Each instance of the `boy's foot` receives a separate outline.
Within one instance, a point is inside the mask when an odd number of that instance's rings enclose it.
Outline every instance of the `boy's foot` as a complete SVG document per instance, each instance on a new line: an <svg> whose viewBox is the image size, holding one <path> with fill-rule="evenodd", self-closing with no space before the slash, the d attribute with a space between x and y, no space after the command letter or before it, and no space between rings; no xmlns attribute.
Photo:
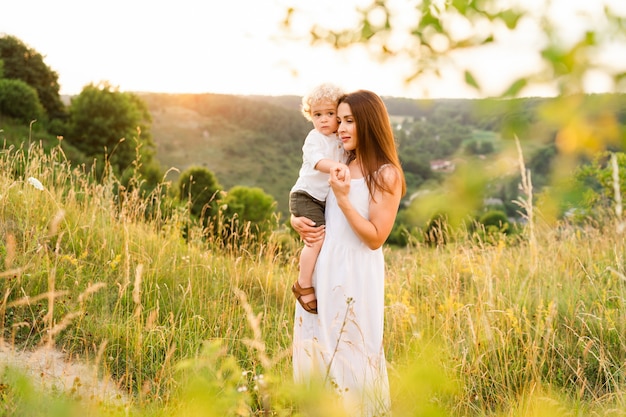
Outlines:
<svg viewBox="0 0 626 417"><path fill-rule="evenodd" d="M296 281L292 287L292 291L294 295L304 310L312 314L318 314L317 307L317 299L315 298L309 301L304 301L303 296L311 295L315 296L315 291L314 287L302 288L296 279Z"/></svg>

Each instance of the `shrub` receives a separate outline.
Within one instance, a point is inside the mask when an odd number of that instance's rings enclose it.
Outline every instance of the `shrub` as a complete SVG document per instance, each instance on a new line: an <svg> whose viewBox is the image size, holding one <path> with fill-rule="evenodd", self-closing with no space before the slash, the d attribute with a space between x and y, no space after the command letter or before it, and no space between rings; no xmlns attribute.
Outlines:
<svg viewBox="0 0 626 417"><path fill-rule="evenodd" d="M192 215L199 218L204 214L211 217L217 213L217 207L216 202L218 199L218 192L222 190L222 186L219 183L217 178L213 172L203 167L191 167L181 173L178 182L178 196L181 201L189 201L190 205L189 210Z"/></svg>
<svg viewBox="0 0 626 417"><path fill-rule="evenodd" d="M479 220L479 221L486 229L495 228L495 230L502 232L507 233L509 229L509 223L508 219L506 215L503 211L495 210L490 210L482 215Z"/></svg>
<svg viewBox="0 0 626 417"><path fill-rule="evenodd" d="M450 230L448 220L448 214L440 212L433 215L427 224L424 233L424 239L427 244L434 246L445 245L449 241L450 235Z"/></svg>
<svg viewBox="0 0 626 417"><path fill-rule="evenodd" d="M11 79L0 79L0 113L26 123L40 119L45 115L44 109L39 100L36 90L21 80Z"/></svg>
<svg viewBox="0 0 626 417"><path fill-rule="evenodd" d="M231 239L235 236L239 238L257 238L261 239L277 227L275 213L276 202L272 196L264 192L261 188L255 187L236 186L231 189L228 192L220 202L220 205L223 209L223 222L227 229L222 231L222 234Z"/></svg>

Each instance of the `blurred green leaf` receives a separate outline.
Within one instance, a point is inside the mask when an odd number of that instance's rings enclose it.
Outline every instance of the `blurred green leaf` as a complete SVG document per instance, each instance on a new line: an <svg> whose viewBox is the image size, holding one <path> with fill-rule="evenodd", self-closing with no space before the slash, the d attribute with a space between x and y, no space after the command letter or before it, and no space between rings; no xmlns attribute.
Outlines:
<svg viewBox="0 0 626 417"><path fill-rule="evenodd" d="M452 2L452 6L457 9L459 13L464 14L465 14L470 4L467 0L453 0Z"/></svg>
<svg viewBox="0 0 626 417"><path fill-rule="evenodd" d="M468 69L464 73L465 82L470 86L474 87L475 89L480 90L480 87L477 81L473 75Z"/></svg>
<svg viewBox="0 0 626 417"><path fill-rule="evenodd" d="M442 24L439 18L433 15L433 13L428 9L427 9L420 20L417 31L418 33L422 33L426 28L430 28L434 29L438 33L442 33L444 32Z"/></svg>
<svg viewBox="0 0 626 417"><path fill-rule="evenodd" d="M498 14L498 17L506 24L507 28L512 30L516 28L519 21L523 15L523 14L516 11L512 9L508 9Z"/></svg>
<svg viewBox="0 0 626 417"><path fill-rule="evenodd" d="M502 95L504 97L514 97L518 95L523 88L527 86L528 82L529 81L525 78L522 78L515 80L507 89Z"/></svg>
<svg viewBox="0 0 626 417"><path fill-rule="evenodd" d="M371 23L367 20L363 21L363 26L361 31L361 35L363 39L369 39L376 33L373 29Z"/></svg>

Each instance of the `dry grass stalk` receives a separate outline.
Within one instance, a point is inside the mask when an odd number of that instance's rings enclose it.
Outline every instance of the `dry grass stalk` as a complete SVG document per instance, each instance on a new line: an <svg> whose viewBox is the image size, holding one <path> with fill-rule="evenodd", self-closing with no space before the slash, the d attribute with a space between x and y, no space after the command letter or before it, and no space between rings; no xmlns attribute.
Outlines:
<svg viewBox="0 0 626 417"><path fill-rule="evenodd" d="M520 189L524 195L513 201L525 211L519 213L520 215L527 220L528 240L529 240L531 256L531 264L534 270L537 264L537 244L534 227L533 193L533 189L530 170L526 169L524 161L522 148L518 137L515 134L515 141L518 153L521 178Z"/></svg>
<svg viewBox="0 0 626 417"><path fill-rule="evenodd" d="M616 154L612 152L611 156L612 176L614 193L615 207L615 211L617 219L616 231L619 234L623 233L625 226L622 217L623 210L621 192L619 174L619 168Z"/></svg>

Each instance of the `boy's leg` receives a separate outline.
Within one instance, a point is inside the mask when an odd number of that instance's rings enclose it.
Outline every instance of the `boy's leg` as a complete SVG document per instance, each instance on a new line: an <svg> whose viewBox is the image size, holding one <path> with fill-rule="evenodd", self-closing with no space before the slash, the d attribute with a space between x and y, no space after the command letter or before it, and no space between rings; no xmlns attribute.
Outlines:
<svg viewBox="0 0 626 417"><path fill-rule="evenodd" d="M317 259L323 243L323 239L310 246L304 246L300 254L299 275L297 280L292 287L294 294L304 309L311 313L317 314L317 305L315 292L312 286L312 277ZM297 217L306 217L315 222L316 225L321 225L325 223L325 203L314 198L305 192L295 191L290 194L289 208L291 213Z"/></svg>
<svg viewBox="0 0 626 417"><path fill-rule="evenodd" d="M320 241L311 246L304 246L300 255L299 274L297 282L301 290L307 290L312 288L312 277L318 255L321 249L323 241ZM316 296L314 291L306 291L296 295L299 299L300 303L304 306L308 305L316 310Z"/></svg>
<svg viewBox="0 0 626 417"><path fill-rule="evenodd" d="M302 288L307 288L312 286L312 277L318 255L319 255L322 245L322 241L320 241L311 246L304 246L301 252L300 257L299 273L298 282Z"/></svg>

